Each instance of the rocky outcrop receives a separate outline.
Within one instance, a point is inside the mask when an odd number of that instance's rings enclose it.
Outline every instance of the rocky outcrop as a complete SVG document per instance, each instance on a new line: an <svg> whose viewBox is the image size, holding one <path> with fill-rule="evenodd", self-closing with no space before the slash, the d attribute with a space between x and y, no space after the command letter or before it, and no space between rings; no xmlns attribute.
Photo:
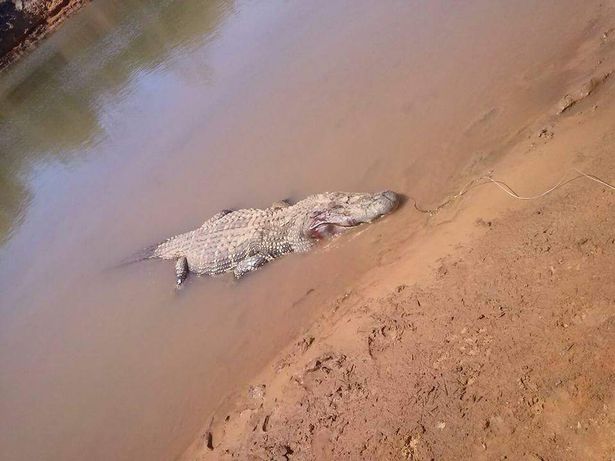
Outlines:
<svg viewBox="0 0 615 461"><path fill-rule="evenodd" d="M52 31L70 14L86 3L87 0L0 0L0 69L4 68Z"/></svg>

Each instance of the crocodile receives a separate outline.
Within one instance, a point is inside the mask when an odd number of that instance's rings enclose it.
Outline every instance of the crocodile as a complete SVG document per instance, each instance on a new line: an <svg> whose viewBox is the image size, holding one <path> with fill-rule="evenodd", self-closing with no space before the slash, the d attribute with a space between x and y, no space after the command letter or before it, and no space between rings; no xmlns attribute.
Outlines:
<svg viewBox="0 0 615 461"><path fill-rule="evenodd" d="M216 275L232 271L237 280L246 274L283 255L308 251L320 240L327 238L364 223L368 223L395 210L399 203L399 195L391 191L372 193L327 192L310 196L294 204L285 201L276 203L265 209L223 210L204 222L202 226L194 230L171 237L144 250L138 260L153 259L175 260L176 280L177 288L183 284L190 272L199 275Z"/></svg>

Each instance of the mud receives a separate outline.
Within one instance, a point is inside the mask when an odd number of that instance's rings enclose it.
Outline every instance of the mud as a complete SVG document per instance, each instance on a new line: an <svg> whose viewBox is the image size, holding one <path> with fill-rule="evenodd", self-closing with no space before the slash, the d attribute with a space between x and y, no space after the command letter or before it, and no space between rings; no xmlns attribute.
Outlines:
<svg viewBox="0 0 615 461"><path fill-rule="evenodd" d="M612 71L611 71L604 74L593 77L574 92L563 97L562 99L558 104L558 109L557 113L560 114L564 112L576 104L589 96L607 80L612 75Z"/></svg>
<svg viewBox="0 0 615 461"><path fill-rule="evenodd" d="M185 460L233 459L278 460L381 459L400 460L515 459L533 461L548 460L611 459L615 456L615 244L613 229L614 190L582 178L536 201L516 201L499 194L490 184L450 202L427 220L428 231L411 242L385 266L374 270L343 296L328 304L322 317L253 379L253 385L267 390L257 397L244 389L228 396L214 414L205 439L197 439L184 455ZM580 167L615 183L615 132L610 122L615 116L615 86L605 76L590 90L581 89L578 98L557 116L547 113L531 127L534 133L519 141L493 166L496 177L505 178L523 196L545 190L568 170ZM614 65L612 51L601 57L602 75L610 75L609 66ZM581 73L577 81L592 81ZM600 44L599 35L591 43Z"/></svg>
<svg viewBox="0 0 615 461"><path fill-rule="evenodd" d="M331 314L287 352L266 380L267 394L256 399L247 393L234 401L232 411L217 413L206 451L197 449L185 459L442 459L514 459L543 460L610 459L615 453L615 277L612 270L615 254L612 221L615 193L587 182L494 220L477 219L475 226L486 229L485 235L441 260L430 284L403 284L382 297L366 298L359 291L329 306ZM611 158L592 164L594 169L615 174L615 163Z"/></svg>

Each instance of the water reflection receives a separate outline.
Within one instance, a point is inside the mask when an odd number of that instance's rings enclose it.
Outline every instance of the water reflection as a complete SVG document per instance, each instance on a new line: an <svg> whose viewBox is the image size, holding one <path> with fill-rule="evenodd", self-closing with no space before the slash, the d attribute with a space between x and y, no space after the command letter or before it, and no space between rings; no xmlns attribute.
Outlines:
<svg viewBox="0 0 615 461"><path fill-rule="evenodd" d="M103 0L89 5L31 55L4 73L0 79L0 242L4 241L22 219L31 195L28 184L37 167L48 162L72 162L106 136L104 113L109 101L123 97L131 91L131 83L136 75L164 67L166 62L186 53L193 53L211 41L234 8L232 0L194 1L179 1ZM206 62L202 62L201 78L207 76Z"/></svg>

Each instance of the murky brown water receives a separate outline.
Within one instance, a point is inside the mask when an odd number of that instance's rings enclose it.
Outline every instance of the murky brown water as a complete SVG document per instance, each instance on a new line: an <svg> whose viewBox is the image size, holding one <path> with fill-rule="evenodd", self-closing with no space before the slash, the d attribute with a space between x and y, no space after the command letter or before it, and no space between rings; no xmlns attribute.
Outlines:
<svg viewBox="0 0 615 461"><path fill-rule="evenodd" d="M386 237L410 232L411 209L401 210L404 222L395 217L308 255L286 257L236 284L229 278L192 280L180 294L174 291L173 266L160 261L116 269L115 264L145 245L196 226L222 208L265 206L284 197L296 198L326 190L375 190L390 188L433 202L443 196L468 160L500 153L492 148L517 135L549 100L559 97L564 76L549 74L549 63L567 57L588 14L573 0L502 2L342 1L285 2L97 0L0 79L0 373L0 458L14 460L169 460L180 454L224 394L249 377L349 285L391 250Z"/></svg>

